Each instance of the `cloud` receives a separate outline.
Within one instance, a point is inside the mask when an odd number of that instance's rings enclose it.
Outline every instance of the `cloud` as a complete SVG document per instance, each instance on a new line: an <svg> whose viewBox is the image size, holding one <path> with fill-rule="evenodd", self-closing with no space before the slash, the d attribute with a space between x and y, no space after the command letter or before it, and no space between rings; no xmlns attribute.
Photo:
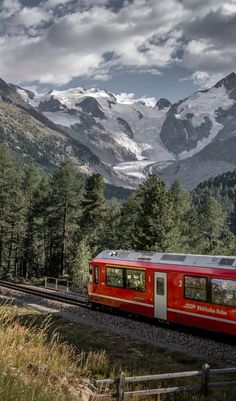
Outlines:
<svg viewBox="0 0 236 401"><path fill-rule="evenodd" d="M236 61L236 53L234 42L236 35L236 0L230 0L125 0L42 0L33 7L25 7L17 0L3 0L0 12L0 75L13 82L31 82L35 81L57 85L65 84L75 77L82 77L99 80L107 80L118 71L146 72L152 74L161 74L164 69L174 65L181 65L189 70L189 76L196 83L204 86L211 78L221 76L235 69Z"/></svg>
<svg viewBox="0 0 236 401"><path fill-rule="evenodd" d="M21 8L21 4L19 0L3 0L1 4L0 2L0 19L6 19L11 17L15 15Z"/></svg>
<svg viewBox="0 0 236 401"><path fill-rule="evenodd" d="M53 8L59 5L64 5L72 1L70 0L47 0L45 3L44 7L47 8Z"/></svg>
<svg viewBox="0 0 236 401"><path fill-rule="evenodd" d="M222 7L226 8L230 7L235 4L235 0L180 0L182 3L185 9L190 11L190 18L194 20L196 18L201 18L205 17L208 13L216 11Z"/></svg>
<svg viewBox="0 0 236 401"><path fill-rule="evenodd" d="M183 78L180 78L179 81L193 81L194 84L203 89L205 89L209 88L214 85L222 78L222 74L215 74L211 75L204 71L195 71L194 73L190 75Z"/></svg>
<svg viewBox="0 0 236 401"><path fill-rule="evenodd" d="M184 30L185 34L188 39L188 43L186 44L183 56L183 65L190 70L195 70L192 76L195 83L205 86L205 82L210 84L210 83L235 70L236 62L235 37L236 37L236 11L235 4L225 3L215 11L211 11L202 18L197 18L184 24Z"/></svg>
<svg viewBox="0 0 236 401"><path fill-rule="evenodd" d="M118 103L129 104L133 104L135 100L134 99L135 95L134 93L130 93L122 92L122 93L115 95L116 99L117 99Z"/></svg>
<svg viewBox="0 0 236 401"><path fill-rule="evenodd" d="M154 97L150 97L144 96L140 98L136 98L135 94L133 93L129 93L123 92L119 94L115 94L115 96L117 100L118 103L125 104L133 104L136 102L140 102L144 103L148 106L153 107L156 105L157 101L158 100Z"/></svg>
<svg viewBox="0 0 236 401"><path fill-rule="evenodd" d="M40 25L43 22L50 20L51 17L49 13L45 10L41 9L38 7L34 7L28 8L30 7L24 7L15 15L11 22L14 25L21 25L25 27L29 27L36 26Z"/></svg>
<svg viewBox="0 0 236 401"><path fill-rule="evenodd" d="M207 14L204 18L198 18L185 24L185 33L189 39L194 38L202 38L210 40L212 44L214 43L218 48L222 45L235 45L236 29L236 12L229 13L224 11L229 10L225 7L216 11L212 11ZM236 3L235 5L235 11L236 11Z"/></svg>
<svg viewBox="0 0 236 401"><path fill-rule="evenodd" d="M168 0L176 9L175 18L170 14L167 5L163 2L158 3L154 0L147 1L143 0L136 0L135 4L127 1L124 6L117 12L106 6L106 2L96 1L97 5L55 18L54 22L43 31L36 31L33 38L26 34L15 37L3 37L0 43L0 69L8 80L20 81L30 81L37 80L54 84L63 84L69 82L73 77L82 76L106 79L112 69L129 68L145 71L157 70L170 64L175 55L178 38L175 31L171 32L176 23L180 21L184 11L181 5L174 0ZM41 14L35 9L30 9L22 9L12 22L22 24L28 27L31 22L31 18L24 18L28 13L32 13L32 26L44 20L43 8ZM108 63L105 59L104 55L111 52L115 55ZM15 65L17 60L18 70L9 69L9 65ZM155 44L153 38L158 36L160 40Z"/></svg>

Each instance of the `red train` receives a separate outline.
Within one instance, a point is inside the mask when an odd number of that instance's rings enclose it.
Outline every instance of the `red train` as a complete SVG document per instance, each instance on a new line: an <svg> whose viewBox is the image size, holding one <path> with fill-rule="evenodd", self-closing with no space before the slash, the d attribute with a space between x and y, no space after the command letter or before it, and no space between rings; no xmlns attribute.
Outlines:
<svg viewBox="0 0 236 401"><path fill-rule="evenodd" d="M91 261L90 269L89 300L92 305L103 305L129 312L180 324L191 326L213 331L236 335L236 257L211 256L184 254L172 254L152 252L142 252L118 250L114 251L107 250L102 252Z"/></svg>

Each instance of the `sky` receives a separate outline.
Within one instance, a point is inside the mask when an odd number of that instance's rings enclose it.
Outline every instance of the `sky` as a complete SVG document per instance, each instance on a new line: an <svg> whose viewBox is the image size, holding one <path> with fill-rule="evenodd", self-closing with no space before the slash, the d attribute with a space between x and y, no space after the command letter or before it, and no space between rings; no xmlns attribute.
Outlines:
<svg viewBox="0 0 236 401"><path fill-rule="evenodd" d="M62 89L80 86L86 88L99 87L128 98L166 98L173 102L184 98L200 89L205 89L216 83L219 79L236 70L236 0L60 0L0 0L0 77L6 81L30 88L37 92L42 93L53 88Z"/></svg>

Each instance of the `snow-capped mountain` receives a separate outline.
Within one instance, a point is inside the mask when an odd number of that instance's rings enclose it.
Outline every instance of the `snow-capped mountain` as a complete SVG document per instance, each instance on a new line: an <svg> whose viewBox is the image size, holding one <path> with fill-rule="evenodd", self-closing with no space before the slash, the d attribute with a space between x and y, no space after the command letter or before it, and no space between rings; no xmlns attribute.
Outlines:
<svg viewBox="0 0 236 401"><path fill-rule="evenodd" d="M202 181L227 171L233 171L236 167L236 74L232 73L220 81L213 87L208 90L198 92L181 102L172 106L166 116L160 135L162 141L167 148L172 150L176 156L176 161L167 167L164 171L160 171L158 164L155 165L154 171L171 183L176 176L181 177L185 183L187 187L192 188Z"/></svg>
<svg viewBox="0 0 236 401"><path fill-rule="evenodd" d="M184 100L172 105L167 99L161 99L157 102L143 99L137 101L94 88L90 89L76 88L63 91L53 90L42 96L36 95L31 92L12 85L8 86L16 98L30 110L30 114L35 113L50 124L60 132L88 151L93 156L97 163L91 162L91 157L86 160L88 170L101 172L109 183L131 187L136 187L145 177L150 172L154 172L169 182L178 177L182 178L188 188L192 188L200 182L210 177L236 168L236 74L232 73L208 90L200 91Z"/></svg>
<svg viewBox="0 0 236 401"><path fill-rule="evenodd" d="M106 172L101 171L110 182L112 170L112 183L120 184L135 187L145 176L142 171L157 162L176 160L175 156L163 145L159 135L166 113L171 104L166 100L160 107L147 106L144 101L125 101L104 90L75 88L65 91L58 91L54 90L43 96L36 96L32 99L28 98L27 102L38 109L48 119L59 126L70 136L80 143L84 145L107 166Z"/></svg>

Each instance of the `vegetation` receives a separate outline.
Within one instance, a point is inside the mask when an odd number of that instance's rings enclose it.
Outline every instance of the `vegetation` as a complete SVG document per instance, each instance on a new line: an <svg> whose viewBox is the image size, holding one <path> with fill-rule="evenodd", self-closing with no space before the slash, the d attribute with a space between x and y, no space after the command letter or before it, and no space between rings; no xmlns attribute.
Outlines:
<svg viewBox="0 0 236 401"><path fill-rule="evenodd" d="M88 278L87 260L104 248L119 249L154 250L164 252L181 252L219 254L235 254L235 235L232 230L232 215L234 211L232 204L235 199L231 193L231 209L226 208L226 196L223 203L219 196L214 196L212 187L200 187L192 194L186 191L180 181L174 182L170 189L154 175L150 175L144 183L121 204L115 199L106 200L104 195L105 187L102 177L98 174L93 174L85 180L81 179L75 166L68 159L60 164L49 177L42 176L36 167L21 168L14 159L9 149L2 145L0 149L0 277L5 279L21 277L30 279L34 277L39 278L44 275L57 277L67 274L75 284L85 283Z"/></svg>
<svg viewBox="0 0 236 401"><path fill-rule="evenodd" d="M78 393L82 386L87 382L89 378L94 379L115 377L123 370L127 376L194 370L201 368L201 362L193 357L174 352L170 352L165 349L160 349L153 345L136 340L130 342L130 338L118 333L101 332L83 325L67 321L60 317L46 317L33 309L23 308L17 308L5 305L0 308L0 390L1 400L8 401L73 401L81 399ZM212 389L208 401L235 400L235 392L233 388L228 388L220 392ZM202 398L197 394L188 393L160 397L168 401L176 400L196 401ZM189 378L163 382L161 386L181 385L199 383L199 378ZM124 348L126 353L126 358L124 358ZM211 367L218 367L212 363ZM229 376L224 378L229 381ZM146 397L147 401L152 398ZM137 390L137 385L133 388Z"/></svg>
<svg viewBox="0 0 236 401"><path fill-rule="evenodd" d="M221 175L204 182L199 185L194 192L194 198L199 199L205 194L211 195L217 199L222 205L224 210L226 210L228 214L228 218L230 225L231 230L236 234L236 208L235 210L236 204L236 169L232 172L226 172Z"/></svg>
<svg viewBox="0 0 236 401"><path fill-rule="evenodd" d="M72 157L78 162L81 161L81 164L84 161L83 150L79 147L70 139L63 134L48 127L53 125L53 124L48 121L48 126L47 125L47 121L41 122L29 113L34 109L25 109L12 103L1 101L0 104L0 143L7 144L12 151L15 158L17 158L22 165L30 165L35 164L45 171L52 171L56 164L60 162L65 156Z"/></svg>
<svg viewBox="0 0 236 401"><path fill-rule="evenodd" d="M34 312L27 309L17 309L11 306L1 306L0 313L0 392L1 400L6 401L72 401L80 399L80 390L85 387L85 383L80 379L95 375L99 375L99 369L106 374L109 365L107 356L102 352L89 352L85 354L84 352L77 352L72 347L61 342L58 334L54 329L50 319L40 317L36 326L35 321L37 317Z"/></svg>

